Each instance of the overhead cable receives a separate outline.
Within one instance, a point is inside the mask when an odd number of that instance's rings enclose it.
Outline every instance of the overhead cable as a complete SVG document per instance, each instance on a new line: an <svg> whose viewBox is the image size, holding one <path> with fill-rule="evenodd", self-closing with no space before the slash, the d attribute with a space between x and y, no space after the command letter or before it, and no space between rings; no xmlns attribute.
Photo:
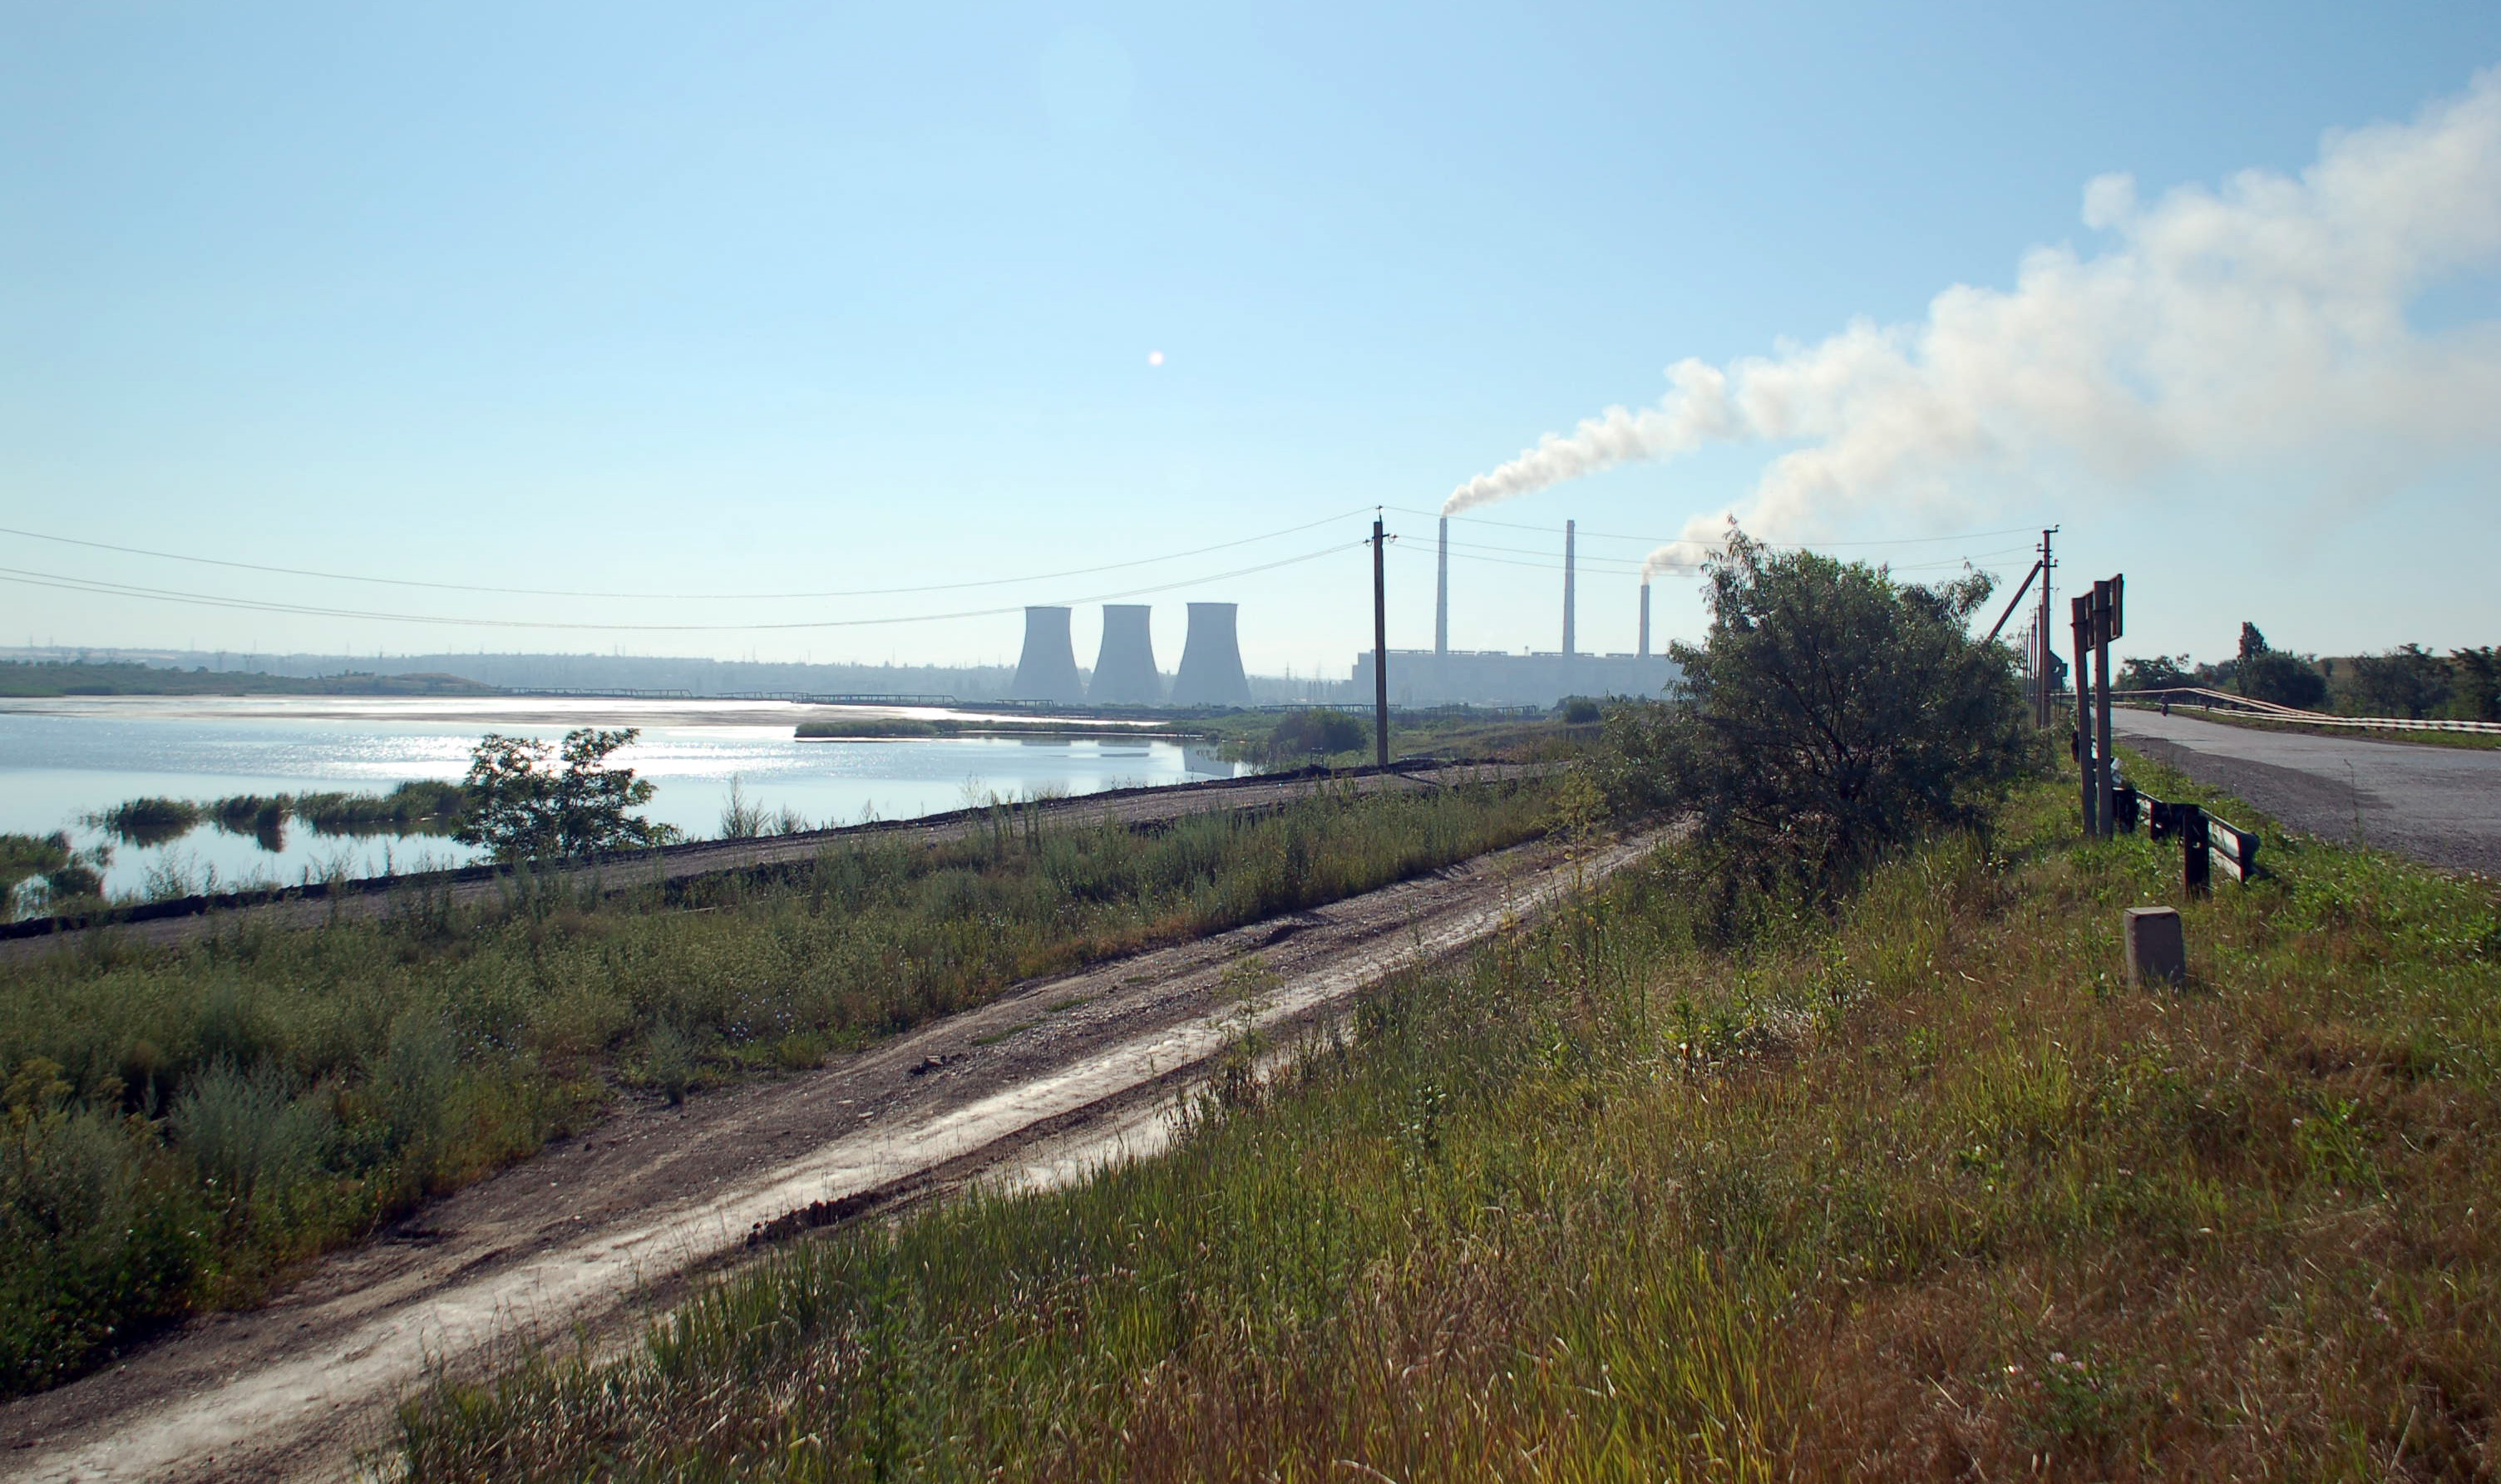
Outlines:
<svg viewBox="0 0 2501 1484"><path fill-rule="evenodd" d="M1026 605L940 613L862 618L757 623L645 624L479 618L369 611L279 603L167 590L0 567L0 581L62 590L197 606L312 616L456 627L636 632L719 632L824 629L880 626L993 616L1020 612ZM1062 600L1067 605L1105 602L1177 590L1280 569L1370 544L1342 543L1273 562L1150 586Z"/></svg>
<svg viewBox="0 0 2501 1484"><path fill-rule="evenodd" d="M0 534L140 556L263 573L383 585L502 595L666 601L800 600L906 595L1054 580L1178 560L1297 534L1361 513L1357 509L1286 528L1178 552L1095 566L1017 577L881 588L798 592L694 593L551 589L457 583L337 573L259 564L123 545L1 526ZM773 627L769 625L738 625L721 627Z"/></svg>

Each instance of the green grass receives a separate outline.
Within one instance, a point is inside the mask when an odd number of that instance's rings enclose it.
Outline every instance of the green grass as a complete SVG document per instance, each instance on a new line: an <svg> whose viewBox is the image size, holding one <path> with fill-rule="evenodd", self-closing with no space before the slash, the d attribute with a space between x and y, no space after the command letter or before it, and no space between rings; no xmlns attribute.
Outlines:
<svg viewBox="0 0 2501 1484"><path fill-rule="evenodd" d="M816 1066L826 1054L984 1001L1014 981L1344 897L1511 843L1544 828L1549 789L1536 784L1367 798L1333 792L1270 813L1191 815L1151 832L1049 823L1040 810L1001 806L975 840L935 849L896 840L839 841L806 864L607 896L520 874L500 903L469 907L412 887L386 919L288 931L243 918L218 938L182 948L137 947L106 932L11 968L0 989L0 1072L8 1075L7 1139L0 1142L0 1393L44 1387L101 1362L147 1329L194 1307L250 1303L296 1261L369 1232L380 1220L529 1154L627 1089L676 1100L733 1076Z"/></svg>
<svg viewBox="0 0 2501 1484"><path fill-rule="evenodd" d="M1693 917L1691 866L1671 854L1542 927L1369 996L1347 1041L1319 1043L1277 1085L1223 1078L1178 1150L1054 1193L972 1200L800 1243L663 1316L623 1358L549 1354L482 1385L446 1384L404 1412L399 1456L415 1479L1148 1479L2347 1478L2487 1476L2501 1394L2501 906L2490 883L2445 877L2368 851L2271 836L2272 877L2177 905L2174 848L2076 840L2066 784L2040 783L1996 810L1988 834L1938 841L1880 868L1834 916L1774 911L1734 945ZM2193 979L2184 989L2129 989L2118 958L2121 908L2165 900L2184 908ZM2249 810L2143 762L2132 774L2161 793Z"/></svg>

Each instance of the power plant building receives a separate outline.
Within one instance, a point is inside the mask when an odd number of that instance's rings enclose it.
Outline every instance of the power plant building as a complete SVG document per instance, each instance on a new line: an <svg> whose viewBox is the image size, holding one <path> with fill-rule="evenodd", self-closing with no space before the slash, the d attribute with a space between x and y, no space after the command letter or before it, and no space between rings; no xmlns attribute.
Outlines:
<svg viewBox="0 0 2501 1484"><path fill-rule="evenodd" d="M1074 657L1070 624L1071 610L1065 607L1034 606L1025 609L1026 623L1023 646L1009 695L1010 699L1065 702L1083 701L1085 694Z"/></svg>
<svg viewBox="0 0 2501 1484"><path fill-rule="evenodd" d="M1150 605L1106 605L1103 610L1102 642L1085 699L1096 705L1154 706L1163 700L1163 682L1154 661L1150 622Z"/></svg>
<svg viewBox="0 0 2501 1484"><path fill-rule="evenodd" d="M1650 596L1647 582L1641 588L1640 649L1636 655L1577 653L1577 521L1567 521L1564 528L1561 646L1560 652L1453 651L1449 646L1449 518L1439 521L1433 650L1390 650L1388 694L1393 704L1410 707L1463 705L1551 707L1568 696L1657 698L1681 673L1671 661L1650 654ZM1374 654L1367 649L1356 657L1351 689L1357 696L1374 695Z"/></svg>
<svg viewBox="0 0 2501 1484"><path fill-rule="evenodd" d="M1187 605L1188 620L1184 651L1171 695L1173 706L1219 706L1246 707L1250 704L1250 687L1240 652L1237 628L1237 604L1192 602Z"/></svg>

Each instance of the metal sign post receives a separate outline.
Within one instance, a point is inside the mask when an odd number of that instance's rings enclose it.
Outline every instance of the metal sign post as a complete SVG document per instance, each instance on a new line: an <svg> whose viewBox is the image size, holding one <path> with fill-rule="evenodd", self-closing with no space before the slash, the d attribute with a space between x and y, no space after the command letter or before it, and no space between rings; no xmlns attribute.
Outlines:
<svg viewBox="0 0 2501 1484"><path fill-rule="evenodd" d="M2123 575L2094 584L2092 597L2095 625L2095 777L2098 834L2106 839L2114 834L2113 798L2116 781L2112 737L2111 643L2120 636L2122 619Z"/></svg>
<svg viewBox="0 0 2501 1484"><path fill-rule="evenodd" d="M2079 768L2081 792L2081 815L2085 836L2097 839L2100 833L2097 817L2098 792L2095 779L2094 739L2089 667L2084 658L2090 650L2094 622L2090 593L2081 593L2070 599L2076 700L2074 749Z"/></svg>

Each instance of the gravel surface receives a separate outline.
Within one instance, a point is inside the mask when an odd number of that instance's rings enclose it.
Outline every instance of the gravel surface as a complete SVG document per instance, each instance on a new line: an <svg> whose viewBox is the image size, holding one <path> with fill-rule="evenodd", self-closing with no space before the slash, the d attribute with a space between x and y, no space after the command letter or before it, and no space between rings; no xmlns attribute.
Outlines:
<svg viewBox="0 0 2501 1484"><path fill-rule="evenodd" d="M2227 789L2294 830L2325 839L2355 840L2447 869L2501 875L2501 751L2442 747L2384 741L2254 730L2178 715L2119 709L2113 714L2114 733L2133 747L2172 765L2203 783Z"/></svg>

